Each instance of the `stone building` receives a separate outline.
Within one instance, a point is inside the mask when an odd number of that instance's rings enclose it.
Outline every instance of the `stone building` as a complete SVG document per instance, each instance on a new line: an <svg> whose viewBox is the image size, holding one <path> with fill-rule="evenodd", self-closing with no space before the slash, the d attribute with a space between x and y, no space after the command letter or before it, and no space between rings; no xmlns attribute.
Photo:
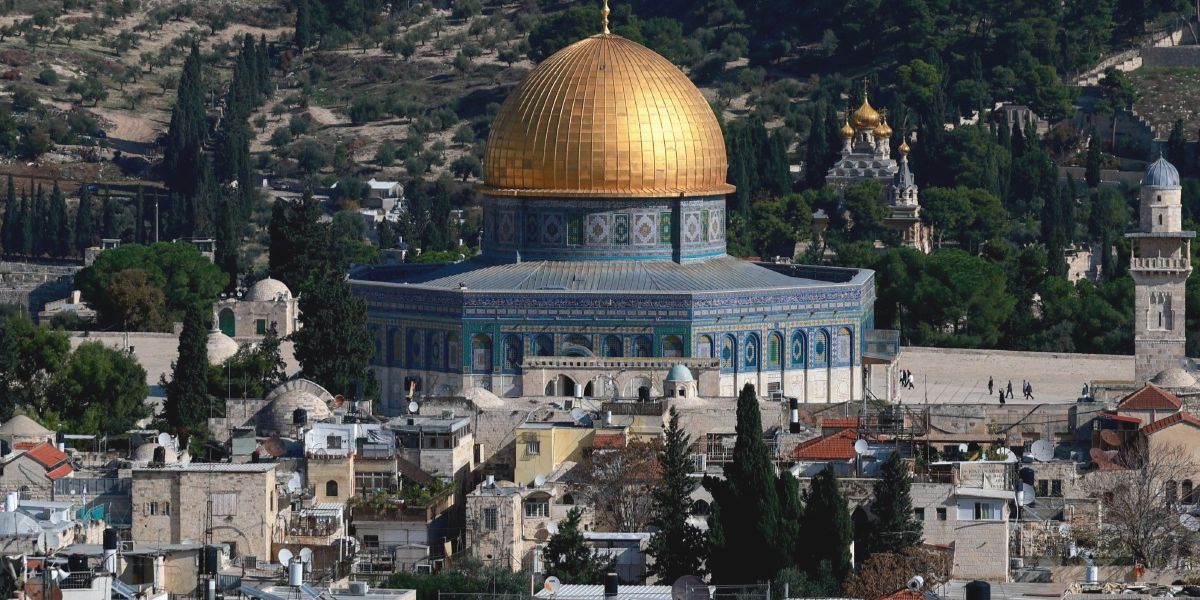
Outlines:
<svg viewBox="0 0 1200 600"><path fill-rule="evenodd" d="M396 436L396 442L401 458L414 465L430 475L448 480L465 481L474 467L475 444L470 416L456 416L451 413L444 416L411 415L392 419L386 426Z"/></svg>
<svg viewBox="0 0 1200 600"><path fill-rule="evenodd" d="M1139 230L1125 235L1133 241L1130 271L1135 283L1135 384L1144 383L1167 369L1184 367L1187 363L1185 351L1185 306L1186 282L1192 270L1190 246L1196 232L1182 230L1181 186L1179 173L1171 163L1161 157L1148 167L1143 178L1140 194Z"/></svg>
<svg viewBox="0 0 1200 600"><path fill-rule="evenodd" d="M74 470L67 455L48 442L22 442L15 445L14 451L0 459L0 495L12 492L19 492L23 498L46 500L51 498L54 482L73 475Z"/></svg>
<svg viewBox="0 0 1200 600"><path fill-rule="evenodd" d="M549 482L539 485L519 485L511 482L487 481L466 496L466 534L467 546L472 555L485 564L515 570L525 569L537 573L542 571L540 549L548 540L557 522L566 518L568 512L575 507L575 500L562 484ZM592 512L585 509L581 526L585 531L590 529Z"/></svg>
<svg viewBox="0 0 1200 600"><path fill-rule="evenodd" d="M368 325L375 338L374 368L383 389L382 412L401 415L410 388L423 395L447 396L481 386L501 397L572 395L575 382L599 395L609 379L574 380L568 359L638 359L621 367L615 395L635 395L642 379L658 384L671 367L687 359L717 359L718 394L728 397L750 382L765 396L775 392L819 403L862 399L865 342L873 330L874 279L872 271L746 262L726 254L727 159L721 129L706 99L676 66L643 46L607 32L577 42L542 62L509 96L493 121L485 158L481 255L452 265L400 265L365 267L352 272L352 287L368 304Z"/></svg>
<svg viewBox="0 0 1200 600"><path fill-rule="evenodd" d="M227 464L223 463L197 463L133 469L131 497L136 500L132 517L131 538L138 542L173 544L206 540L230 546L232 556L246 555L270 559L277 511L276 463Z"/></svg>
<svg viewBox="0 0 1200 600"><path fill-rule="evenodd" d="M299 316L298 299L294 297L288 287L280 281L270 278L257 281L242 297L228 297L217 301L214 306L215 319L221 332L227 336L240 340L258 340L264 336L272 324L276 325L277 333L280 337L288 336L299 328Z"/></svg>
<svg viewBox="0 0 1200 600"><path fill-rule="evenodd" d="M24 415L15 415L0 426L0 456L13 450L18 443L30 443L35 444L43 442L54 443L56 434L31 418Z"/></svg>

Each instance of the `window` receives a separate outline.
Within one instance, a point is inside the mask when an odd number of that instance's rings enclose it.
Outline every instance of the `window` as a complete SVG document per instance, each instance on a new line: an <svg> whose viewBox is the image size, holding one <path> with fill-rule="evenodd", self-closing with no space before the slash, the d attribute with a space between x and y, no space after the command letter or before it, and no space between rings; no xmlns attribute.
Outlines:
<svg viewBox="0 0 1200 600"><path fill-rule="evenodd" d="M342 449L342 437L335 435L328 436L326 441L328 449Z"/></svg>
<svg viewBox="0 0 1200 600"><path fill-rule="evenodd" d="M1039 497L1047 497L1049 494L1048 480L1038 480L1037 482L1036 495Z"/></svg>
<svg viewBox="0 0 1200 600"><path fill-rule="evenodd" d="M1055 479L1051 481L1051 486L1050 495L1053 497L1062 497L1062 480Z"/></svg>
<svg viewBox="0 0 1200 600"><path fill-rule="evenodd" d="M160 506L158 502L150 502L145 505L144 510L144 514L150 516L156 516L162 514L170 514L168 513L160 513Z"/></svg>
<svg viewBox="0 0 1200 600"><path fill-rule="evenodd" d="M237 493L214 493L210 495L210 501L212 508L212 516L233 516L237 514Z"/></svg>
<svg viewBox="0 0 1200 600"><path fill-rule="evenodd" d="M338 482L334 480L330 480L326 482L325 489L325 495L329 497L337 497L339 492L338 487Z"/></svg>
<svg viewBox="0 0 1200 600"><path fill-rule="evenodd" d="M540 441L530 441L525 444L526 455L540 455Z"/></svg>
<svg viewBox="0 0 1200 600"><path fill-rule="evenodd" d="M919 521L925 521L925 508L914 508L914 518Z"/></svg>
<svg viewBox="0 0 1200 600"><path fill-rule="evenodd" d="M267 324L265 319L257 319L255 322L255 326L256 334L261 335L265 335L267 331Z"/></svg>
<svg viewBox="0 0 1200 600"><path fill-rule="evenodd" d="M1190 480L1184 480L1181 484L1181 502L1184 504L1193 504L1193 482Z"/></svg>
<svg viewBox="0 0 1200 600"><path fill-rule="evenodd" d="M379 549L379 539L378 535L363 535L362 538L363 544L366 548L371 549Z"/></svg>
<svg viewBox="0 0 1200 600"><path fill-rule="evenodd" d="M483 529L489 531L493 531L497 530L497 508L486 508L482 510Z"/></svg>
<svg viewBox="0 0 1200 600"><path fill-rule="evenodd" d="M168 517L171 513L171 507L170 502L161 502L160 505L160 514Z"/></svg>
<svg viewBox="0 0 1200 600"><path fill-rule="evenodd" d="M945 507L940 507L936 509L936 517L938 521L947 521L947 511Z"/></svg>
<svg viewBox="0 0 1200 600"><path fill-rule="evenodd" d="M998 512L995 504L987 502L976 502L974 505L974 520L998 520L999 518Z"/></svg>
<svg viewBox="0 0 1200 600"><path fill-rule="evenodd" d="M528 518L545 518L549 517L549 503L544 500L535 500L533 501L526 501L524 505L525 516Z"/></svg>

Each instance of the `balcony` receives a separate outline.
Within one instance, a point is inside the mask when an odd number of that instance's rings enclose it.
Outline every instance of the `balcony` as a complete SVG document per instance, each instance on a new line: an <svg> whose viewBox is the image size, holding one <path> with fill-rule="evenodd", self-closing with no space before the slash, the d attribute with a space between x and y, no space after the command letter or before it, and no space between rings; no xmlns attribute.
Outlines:
<svg viewBox="0 0 1200 600"><path fill-rule="evenodd" d="M368 496L359 496L351 500L350 505L354 519L358 521L380 521L429 522L454 505L453 487L438 481L432 486L421 486L409 483L398 493L379 492Z"/></svg>
<svg viewBox="0 0 1200 600"><path fill-rule="evenodd" d="M1186 272L1191 269L1190 259L1186 258L1160 257L1132 257L1130 266L1131 270L1140 271Z"/></svg>

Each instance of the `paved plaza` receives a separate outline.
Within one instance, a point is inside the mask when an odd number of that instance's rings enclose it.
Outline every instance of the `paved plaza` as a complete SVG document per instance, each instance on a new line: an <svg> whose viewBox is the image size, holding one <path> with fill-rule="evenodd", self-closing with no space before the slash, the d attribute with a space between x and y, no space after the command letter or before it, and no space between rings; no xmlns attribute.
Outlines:
<svg viewBox="0 0 1200 600"><path fill-rule="evenodd" d="M915 347L903 347L896 371L906 369L912 372L914 388L899 390L899 399L907 404L932 403L998 403L998 393L988 394L987 385L989 376L994 378L997 389L1012 380L1013 398L1005 401L1019 404L1070 403L1077 402L1086 381L1132 381L1134 377L1134 356L1058 353L1049 353ZM1022 394L1022 380L1030 380L1034 398L1026 401Z"/></svg>

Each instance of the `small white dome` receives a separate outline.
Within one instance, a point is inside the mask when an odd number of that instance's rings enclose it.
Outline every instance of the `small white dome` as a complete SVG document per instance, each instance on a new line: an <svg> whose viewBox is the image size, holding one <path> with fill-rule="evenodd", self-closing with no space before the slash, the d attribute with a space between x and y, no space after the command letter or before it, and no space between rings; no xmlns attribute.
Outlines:
<svg viewBox="0 0 1200 600"><path fill-rule="evenodd" d="M210 364L217 365L221 364L236 354L239 348L238 343L230 337L216 328L209 333L207 341L207 353Z"/></svg>
<svg viewBox="0 0 1200 600"><path fill-rule="evenodd" d="M288 287L281 281L272 278L268 278L259 281L253 285L245 296L245 300L261 302L266 302L280 300L288 300L293 297Z"/></svg>
<svg viewBox="0 0 1200 600"><path fill-rule="evenodd" d="M156 443L151 442L149 443L144 443L136 448L131 459L136 462L151 462L154 458L155 449L163 447ZM177 454L172 448L164 448L165 454L164 460L166 464L173 464L179 462Z"/></svg>
<svg viewBox="0 0 1200 600"><path fill-rule="evenodd" d="M296 409L305 410L306 423L309 424L327 419L333 415L328 403L334 399L324 388L312 382L301 379L287 382L271 391L267 396L268 403L258 415L257 421L259 428L284 435L292 435L296 430L294 419Z"/></svg>
<svg viewBox="0 0 1200 600"><path fill-rule="evenodd" d="M678 382L682 383L691 382L694 380L691 372L684 364L675 364L670 370L666 378L666 381L671 382Z"/></svg>
<svg viewBox="0 0 1200 600"><path fill-rule="evenodd" d="M1164 370L1153 377L1150 381L1157 386L1165 388L1181 388L1192 387L1196 385L1196 380L1194 376L1183 369L1178 367L1173 367Z"/></svg>

